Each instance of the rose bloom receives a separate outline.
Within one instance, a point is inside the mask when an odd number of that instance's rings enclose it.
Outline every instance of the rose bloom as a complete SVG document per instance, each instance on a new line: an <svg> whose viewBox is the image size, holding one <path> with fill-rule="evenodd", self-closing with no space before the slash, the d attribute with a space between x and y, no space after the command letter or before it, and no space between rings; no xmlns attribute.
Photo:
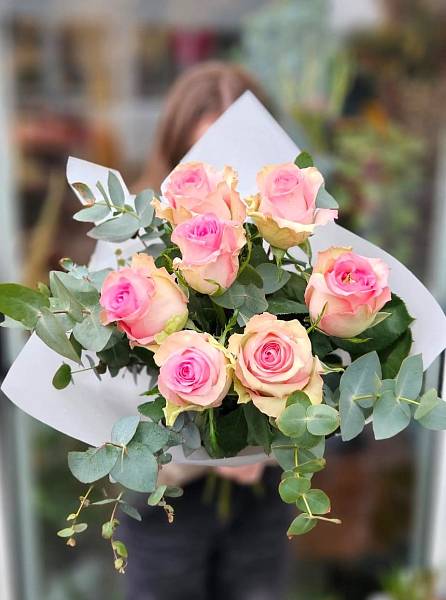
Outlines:
<svg viewBox="0 0 446 600"><path fill-rule="evenodd" d="M263 238L273 246L286 250L291 247L301 244L313 233L316 226L323 225L337 218L337 210L316 208L316 199L319 189L324 182L322 175L315 167L301 168L292 163L285 164L265 166L257 175L258 194L248 199L249 208L248 212L257 226Z"/></svg>
<svg viewBox="0 0 446 600"><path fill-rule="evenodd" d="M154 354L155 363L160 367L158 382L159 391L166 400L166 407L165 412L167 425L172 425L179 413L187 410L202 411L206 409L220 406L231 385L231 363L224 348L208 333L200 333L188 330L184 330L168 336Z"/></svg>
<svg viewBox="0 0 446 600"><path fill-rule="evenodd" d="M173 232L171 239L181 249L182 259L175 259L174 267L180 270L190 287L203 294L211 294L217 291L220 287L226 289L232 284L237 276L239 265L238 256L241 249L246 243L245 233L242 225L228 221L221 221L213 214L206 214L197 216L177 226Z"/></svg>
<svg viewBox="0 0 446 600"><path fill-rule="evenodd" d="M328 335L344 338L348 338L356 336L372 325L377 313L391 298L391 291L388 284L389 268L382 260L364 257L353 253L350 248L334 247L320 253L307 286L305 298L312 320L316 321L323 310L323 316L317 327Z"/></svg>
<svg viewBox="0 0 446 600"><path fill-rule="evenodd" d="M156 268L153 257L143 254L135 254L132 259L131 266L109 273L105 279L101 291L100 303L103 308L101 312L101 322L106 325L115 321L119 329L125 332L132 344L149 347L155 345L157 336L181 329L184 325L188 317L187 298L170 274L163 268Z"/></svg>
<svg viewBox="0 0 446 600"><path fill-rule="evenodd" d="M161 203L158 199L154 199L152 203L155 208L157 217L168 220L174 226L185 221L198 214L212 213L222 220L232 220L242 224L246 217L246 208L236 188L238 181L236 172L231 167L225 167L221 172L206 163L192 162L180 164L171 172L163 189L163 195L167 203Z"/></svg>
<svg viewBox="0 0 446 600"><path fill-rule="evenodd" d="M278 417L285 408L287 398L294 392L300 390L307 394L313 404L321 403L323 382L320 374L322 370L319 360L312 355L311 343L305 329L298 320L284 321L268 313L253 316L247 324L243 334L234 334L229 338L228 349L236 358L234 387L239 396L239 402L243 403L252 401L261 412L273 417Z"/></svg>

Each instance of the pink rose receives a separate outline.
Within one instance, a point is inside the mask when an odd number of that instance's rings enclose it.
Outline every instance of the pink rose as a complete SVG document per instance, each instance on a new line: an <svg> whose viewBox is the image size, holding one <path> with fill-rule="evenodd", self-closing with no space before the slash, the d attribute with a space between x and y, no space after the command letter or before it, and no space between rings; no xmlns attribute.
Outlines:
<svg viewBox="0 0 446 600"><path fill-rule="evenodd" d="M158 380L158 389L167 402L165 412L167 425L173 424L179 413L187 410L202 411L206 409L220 406L231 385L231 365L224 348L209 334L184 330L168 336L154 354L154 360L160 368Z"/></svg>
<svg viewBox="0 0 446 600"><path fill-rule="evenodd" d="M316 199L319 189L324 182L322 175L315 167L301 168L292 163L266 166L257 175L258 194L248 199L249 208L248 213L253 219L264 239L272 245L285 250L302 243L312 234L317 225L324 225L337 218L337 210L316 208Z"/></svg>
<svg viewBox="0 0 446 600"><path fill-rule="evenodd" d="M322 369L318 359L312 355L311 343L304 327L297 320L283 321L268 313L253 316L247 324L243 334L234 334L230 337L228 345L229 351L236 357L234 387L241 403L252 401L261 412L273 417L278 417L285 407L287 398L295 391L301 390L308 395L312 403L317 404L322 401L322 388L323 382L320 374Z"/></svg>
<svg viewBox="0 0 446 600"><path fill-rule="evenodd" d="M391 298L391 291L388 284L389 268L382 260L364 257L353 253L350 248L334 247L320 253L307 286L305 298L312 320L316 321L326 306L322 319L317 327L329 335L344 338L354 337L372 325L377 313Z"/></svg>
<svg viewBox="0 0 446 600"><path fill-rule="evenodd" d="M238 181L236 173L231 167L225 167L221 172L206 163L193 162L180 164L172 171L167 180L163 190L163 195L167 203L162 203L156 198L153 202L157 217L168 220L174 226L185 221L198 214L212 213L222 220L232 220L242 224L246 216L246 208L236 189Z"/></svg>
<svg viewBox="0 0 446 600"><path fill-rule="evenodd" d="M220 287L226 289L231 285L237 276L239 265L238 256L241 249L246 242L244 229L241 225L234 222L219 220L214 214L205 214L194 217L177 226L172 235L172 241L180 247L182 259L175 259L174 264L175 268L179 269L189 285L197 291L206 294L211 294L217 291Z"/></svg>
<svg viewBox="0 0 446 600"><path fill-rule="evenodd" d="M119 329L123 330L134 345L147 346L156 344L157 338L182 328L188 318L187 298L170 274L163 268L156 268L152 257L145 254L137 254L133 256L131 266L110 273L104 281L101 292L100 303L103 308L101 315L101 321L105 325L115 321Z"/></svg>

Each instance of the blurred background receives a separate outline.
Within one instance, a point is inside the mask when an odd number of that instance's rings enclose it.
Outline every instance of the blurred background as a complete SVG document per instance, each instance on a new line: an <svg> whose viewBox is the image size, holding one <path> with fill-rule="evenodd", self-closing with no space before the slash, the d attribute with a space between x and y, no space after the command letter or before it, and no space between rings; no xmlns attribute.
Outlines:
<svg viewBox="0 0 446 600"><path fill-rule="evenodd" d="M55 267L60 256L68 256L80 263L87 262L94 242L85 236L86 227L70 219L78 204L64 180L68 154L119 169L130 188L144 170L164 96L175 77L192 65L214 58L242 63L264 86L273 101L278 119L300 147L312 152L341 208L341 223L388 250L416 272L445 306L446 302L446 4L445 0L221 0L217 3L194 0L93 0L64 3L48 0L2 0L0 10L0 280L44 281L49 268ZM392 440L374 443L367 431L347 447L339 444L329 447L329 468L318 476L319 486L327 491L344 526L338 530L328 525L292 542L293 566L289 599L334 600L432 600L446 597L443 565L446 561L446 444L443 436L412 429ZM81 489L68 473L66 454L77 443L16 411L3 396L0 408L1 487L0 492L0 598L7 600L121 600L121 577L115 573L105 544L93 529L82 537L82 549L71 550L56 536ZM0 331L1 378L24 341L19 332ZM444 374L436 363L428 375L435 386Z"/></svg>

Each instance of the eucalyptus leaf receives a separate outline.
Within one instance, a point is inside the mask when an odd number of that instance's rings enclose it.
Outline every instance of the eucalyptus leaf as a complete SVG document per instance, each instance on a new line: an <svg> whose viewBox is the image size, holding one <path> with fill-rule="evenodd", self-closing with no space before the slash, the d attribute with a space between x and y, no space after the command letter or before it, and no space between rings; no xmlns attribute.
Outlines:
<svg viewBox="0 0 446 600"><path fill-rule="evenodd" d="M421 354L410 356L404 359L396 378L395 391L398 398L402 397L407 398L415 401L421 391L423 380L423 364Z"/></svg>
<svg viewBox="0 0 446 600"><path fill-rule="evenodd" d="M114 480L120 483L125 487L132 490L145 493L154 491L156 487L156 483L158 472L158 464L156 459L148 446L139 442L134 439L127 447L126 453L119 459L110 473Z"/></svg>
<svg viewBox="0 0 446 600"><path fill-rule="evenodd" d="M140 220L141 227L145 228L150 226L152 223L154 215L154 208L151 203L154 197L153 190L147 189L139 193L135 198L135 208Z"/></svg>
<svg viewBox="0 0 446 600"><path fill-rule="evenodd" d="M82 200L90 204L94 203L96 199L92 191L88 185L82 182L75 182L71 184L72 186L80 196Z"/></svg>
<svg viewBox="0 0 446 600"><path fill-rule="evenodd" d="M131 442L137 442L142 444L149 448L152 453L158 452L168 443L169 437L169 431L155 423L147 421L141 421L139 424Z"/></svg>
<svg viewBox="0 0 446 600"><path fill-rule="evenodd" d="M272 294L280 289L289 281L291 274L283 269L272 263L267 262L259 265L255 268L263 281L263 286L265 294Z"/></svg>
<svg viewBox="0 0 446 600"><path fill-rule="evenodd" d="M439 431L440 430L446 430L446 402L438 397L436 389L430 389L421 397L420 404L415 412L414 417L421 425L428 429Z"/></svg>
<svg viewBox="0 0 446 600"><path fill-rule="evenodd" d="M160 485L152 492L147 501L148 505L151 506L156 506L162 499L167 487L167 485Z"/></svg>
<svg viewBox="0 0 446 600"><path fill-rule="evenodd" d="M61 309L66 310L69 315L77 322L81 322L83 318L83 308L77 299L63 283L56 272L52 271L50 274L50 285L52 293L59 300Z"/></svg>
<svg viewBox="0 0 446 600"><path fill-rule="evenodd" d="M96 203L91 206L82 209L77 212L73 215L73 219L80 222L93 222L100 221L110 215L110 211L109 207L103 204Z"/></svg>
<svg viewBox="0 0 446 600"><path fill-rule="evenodd" d="M80 359L58 319L48 308L41 308L41 315L37 322L35 329L36 333L45 344L60 355L79 363Z"/></svg>
<svg viewBox="0 0 446 600"><path fill-rule="evenodd" d="M130 442L134 436L136 432L138 426L140 422L139 416L128 416L122 418L114 424L111 434L111 442L114 444L126 446Z"/></svg>
<svg viewBox="0 0 446 600"><path fill-rule="evenodd" d="M125 502L120 502L120 508L122 512L123 512L133 519L140 522L142 519L141 515L138 510L134 507Z"/></svg>
<svg viewBox="0 0 446 600"><path fill-rule="evenodd" d="M56 389L61 390L65 388L70 384L72 379L71 372L71 368L67 363L63 363L57 370L52 379L52 384Z"/></svg>
<svg viewBox="0 0 446 600"><path fill-rule="evenodd" d="M287 534L289 537L293 536L302 535L312 530L317 524L317 520L312 518L308 514L302 513L295 518L288 529Z"/></svg>
<svg viewBox="0 0 446 600"><path fill-rule="evenodd" d="M135 235L140 230L140 221L136 216L128 213L123 214L103 222L92 229L87 234L88 236L98 240L103 240L117 243L126 241Z"/></svg>
<svg viewBox="0 0 446 600"><path fill-rule="evenodd" d="M395 393L392 389L383 389L381 395L375 404L373 411L373 428L376 440L380 440L390 438L397 434L409 425L411 417L411 413L409 405L405 402L399 401Z"/></svg>
<svg viewBox="0 0 446 600"><path fill-rule="evenodd" d="M346 369L341 378L340 383L340 392L339 407L342 438L345 441L349 441L361 433L365 424L365 417L363 412L356 402L361 396L374 396L376 392L376 378L381 376L381 368L378 356L375 352L371 352L357 359Z"/></svg>
<svg viewBox="0 0 446 600"><path fill-rule="evenodd" d="M289 406L282 411L277 421L277 426L282 433L289 437L298 437L304 434L306 430L306 410L304 406L298 403Z"/></svg>
<svg viewBox="0 0 446 600"><path fill-rule="evenodd" d="M101 307L97 306L96 308L92 309L90 314L84 318L82 322L75 325L73 329L73 334L76 339L85 349L98 352L104 349L113 334L113 327L109 325L105 326L100 321L100 313Z"/></svg>
<svg viewBox="0 0 446 600"><path fill-rule="evenodd" d="M305 511L309 508L313 514L325 514L331 511L331 505L330 500L326 493L319 489L312 489L302 495L297 501L297 505L301 510Z"/></svg>
<svg viewBox="0 0 446 600"><path fill-rule="evenodd" d="M183 439L183 443L188 449L195 450L201 447L201 437L199 429L196 424L192 422L187 422L181 431Z"/></svg>
<svg viewBox="0 0 446 600"><path fill-rule="evenodd" d="M286 503L295 503L299 497L310 489L311 485L310 480L297 476L289 477L282 480L279 485L279 494L282 500Z"/></svg>
<svg viewBox="0 0 446 600"><path fill-rule="evenodd" d="M123 207L125 203L125 196L124 191L120 182L117 176L111 171L109 171L108 178L108 183L107 181L109 195L112 202L114 206L119 207Z"/></svg>
<svg viewBox="0 0 446 600"><path fill-rule="evenodd" d="M326 436L334 432L339 426L339 416L338 411L334 408L324 404L312 405L307 409L307 428L310 433L317 436L322 435Z"/></svg>
<svg viewBox="0 0 446 600"><path fill-rule="evenodd" d="M70 452L68 455L68 463L70 470L74 476L83 483L91 483L100 479L109 474L115 465L120 455L120 449L110 445L105 445L98 448L90 448L84 452Z"/></svg>
<svg viewBox="0 0 446 600"><path fill-rule="evenodd" d="M326 190L324 185L322 184L319 188L316 198L316 207L324 209L338 209L339 207L337 202L330 193Z"/></svg>

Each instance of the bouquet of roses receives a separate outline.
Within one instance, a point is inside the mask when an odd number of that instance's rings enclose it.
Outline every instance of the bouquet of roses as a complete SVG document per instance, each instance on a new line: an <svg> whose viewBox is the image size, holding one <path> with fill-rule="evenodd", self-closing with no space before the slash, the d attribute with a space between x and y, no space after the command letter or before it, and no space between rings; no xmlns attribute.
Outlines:
<svg viewBox="0 0 446 600"><path fill-rule="evenodd" d="M312 486L313 475L325 467L324 453L326 437L340 435L345 442L357 437L370 421L377 440L394 436L408 426L412 419L428 429L446 429L446 405L432 388L422 394L423 366L421 355L411 355L411 317L402 298L393 293L389 283L389 268L382 259L359 255L350 247L329 247L312 258L311 239L314 230L337 218L337 204L325 188L324 180L308 153L302 151L293 163L267 165L257 173L257 193L242 199L235 170L226 166L222 171L202 162L181 163L169 176L158 199L150 189L130 198L116 174L110 170L106 187L99 182L94 192L84 181L72 184L86 204L73 218L95 224L88 235L98 240L125 244L130 238L140 244L140 250L128 259L118 247L109 268L95 271L63 258L60 270L49 273L49 286L40 282L35 290L13 283L0 283L0 310L5 316L4 325L22 326L34 333L62 358L51 382L59 391L73 385L87 371L118 384L120 372L131 372L145 388L136 416L131 409L116 423L104 444L68 454L68 465L75 478L89 486L60 534L72 546L88 525L81 520L81 512L88 507L111 504L111 516L102 526L102 536L110 541L117 571L124 572L128 551L116 535L118 509L139 520L141 515L124 497L125 489L146 494L149 506L162 506L171 522L174 510L168 499L182 494L181 488L157 485L157 477L180 445L186 458L201 448L215 461L252 453L257 461L271 454L284 470L278 492L284 502L295 504L300 512L288 529L289 537L310 531L321 520L337 523L325 492ZM106 494L95 498L94 484L106 477L109 483Z"/></svg>

